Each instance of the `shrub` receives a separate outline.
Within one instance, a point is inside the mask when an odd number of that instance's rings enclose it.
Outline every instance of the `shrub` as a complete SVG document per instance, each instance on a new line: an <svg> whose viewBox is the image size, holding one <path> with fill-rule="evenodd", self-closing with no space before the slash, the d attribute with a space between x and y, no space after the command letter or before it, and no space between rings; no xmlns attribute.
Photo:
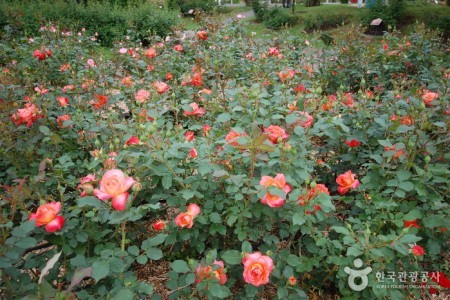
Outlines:
<svg viewBox="0 0 450 300"><path fill-rule="evenodd" d="M395 27L399 21L404 15L405 9L405 5L404 1L400 0L386 1L380 0L376 0L374 5L370 8L365 10L365 13L361 17L362 23L368 26L373 19L381 18L386 26Z"/></svg>
<svg viewBox="0 0 450 300"><path fill-rule="evenodd" d="M100 2L94 1L85 6L74 1L68 2L60 0L50 2L41 0L31 2L23 1L9 2L2 0L0 3L0 8L1 14L5 15L5 20L13 29L19 33L30 35L36 34L41 26L50 22L64 24L66 29L79 29L84 26L93 37L97 31L100 43L105 46L110 46L114 42L123 37L129 29L137 30L136 35L143 37L150 34L165 36L171 31L172 26L176 24L178 18L173 13L169 13L150 4L142 4L138 6L117 7L107 2Z"/></svg>
<svg viewBox="0 0 450 300"><path fill-rule="evenodd" d="M298 17L290 14L284 10L279 8L275 8L267 11L264 16L264 24L266 27L270 29L277 30L281 28L286 27L292 26L296 24L298 20Z"/></svg>
<svg viewBox="0 0 450 300"><path fill-rule="evenodd" d="M304 26L304 29L308 31L319 30L324 30L336 27L337 26L341 25L346 22L350 19L351 15L347 14L330 14L325 17L321 15L307 17L303 22Z"/></svg>
<svg viewBox="0 0 450 300"><path fill-rule="evenodd" d="M268 12L269 8L267 2L265 1L256 0L252 1L252 8L255 14L256 19L261 22L264 21L264 15Z"/></svg>
<svg viewBox="0 0 450 300"><path fill-rule="evenodd" d="M214 10L217 6L217 2L213 0L190 0L188 1L180 1L178 2L180 9L181 13L184 15L189 15L190 10L191 11L198 10L205 12L210 12Z"/></svg>

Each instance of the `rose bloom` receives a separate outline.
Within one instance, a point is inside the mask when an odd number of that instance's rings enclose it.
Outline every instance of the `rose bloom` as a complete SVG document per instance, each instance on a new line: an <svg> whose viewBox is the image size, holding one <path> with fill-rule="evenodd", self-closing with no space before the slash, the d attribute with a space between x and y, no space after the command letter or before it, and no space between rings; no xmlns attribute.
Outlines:
<svg viewBox="0 0 450 300"><path fill-rule="evenodd" d="M189 156L192 158L196 158L198 155L196 148L192 148L189 153Z"/></svg>
<svg viewBox="0 0 450 300"><path fill-rule="evenodd" d="M185 111L184 110L183 115L188 116L203 116L206 112L204 108L200 108L198 104L194 102L188 105L191 107L192 111Z"/></svg>
<svg viewBox="0 0 450 300"><path fill-rule="evenodd" d="M200 208L197 204L191 203L187 208L187 212L183 212L178 215L175 219L175 222L177 226L184 228L184 227L191 228L192 228L193 224L193 221L195 218L200 212Z"/></svg>
<svg viewBox="0 0 450 300"><path fill-rule="evenodd" d="M139 138L135 136L132 136L124 143L128 146L134 145L138 145L140 142Z"/></svg>
<svg viewBox="0 0 450 300"><path fill-rule="evenodd" d="M403 149L397 151L395 144L392 148L388 147L385 147L384 150L387 151L396 151L393 156L393 158L397 158L403 156L404 154L404 153Z"/></svg>
<svg viewBox="0 0 450 300"><path fill-rule="evenodd" d="M433 101L437 99L440 96L437 93L428 91L422 95L422 99L424 102L426 106L431 106Z"/></svg>
<svg viewBox="0 0 450 300"><path fill-rule="evenodd" d="M169 91L170 86L167 84L163 82L155 82L154 85L158 93L161 94L167 91L168 89Z"/></svg>
<svg viewBox="0 0 450 300"><path fill-rule="evenodd" d="M225 284L227 280L227 276L224 272L224 265L223 261L219 261L215 260L214 259L213 266L203 266L199 264L199 265L195 271L197 277L196 282L197 283L198 283L203 280L207 280L213 278L219 280L219 284L223 285L224 284Z"/></svg>
<svg viewBox="0 0 450 300"><path fill-rule="evenodd" d="M185 137L186 141L193 141L195 136L195 133L192 131L186 131L185 133Z"/></svg>
<svg viewBox="0 0 450 300"><path fill-rule="evenodd" d="M62 107L66 107L68 104L68 98L66 97L60 96L59 95L56 99L60 105Z"/></svg>
<svg viewBox="0 0 450 300"><path fill-rule="evenodd" d="M312 126L313 122L313 116L312 116L307 112L303 111L299 111L297 112L299 115L299 120L294 123L293 125L295 126L299 125L304 128L309 128Z"/></svg>
<svg viewBox="0 0 450 300"><path fill-rule="evenodd" d="M156 57L156 50L153 48L148 48L150 49L146 49L145 52L145 56L146 56L151 59L152 58Z"/></svg>
<svg viewBox="0 0 450 300"><path fill-rule="evenodd" d="M297 280L294 276L290 276L288 279L288 285L293 286L295 286L297 284Z"/></svg>
<svg viewBox="0 0 450 300"><path fill-rule="evenodd" d="M309 189L306 195L302 195L298 197L299 205L302 206L303 206L310 202L311 200L317 196L322 193L324 193L328 195L330 194L328 188L323 184L315 184L317 185L313 188Z"/></svg>
<svg viewBox="0 0 450 300"><path fill-rule="evenodd" d="M34 50L33 55L36 58L41 61L46 59L52 56L52 52L51 51L47 49L42 50L36 49L38 50Z"/></svg>
<svg viewBox="0 0 450 300"><path fill-rule="evenodd" d="M203 79L201 74L197 72L191 77L191 79L189 83L190 85L198 87L202 86L203 82Z"/></svg>
<svg viewBox="0 0 450 300"><path fill-rule="evenodd" d="M168 72L165 77L166 80L169 81L173 78L173 74L170 72Z"/></svg>
<svg viewBox="0 0 450 300"><path fill-rule="evenodd" d="M353 148L357 147L361 145L361 142L356 139L354 139L350 140L350 141L346 139L345 142L349 147Z"/></svg>
<svg viewBox="0 0 450 300"><path fill-rule="evenodd" d="M63 64L62 66L61 64L60 70L61 72L65 72L66 71L70 68L70 64Z"/></svg>
<svg viewBox="0 0 450 300"><path fill-rule="evenodd" d="M57 118L57 122L60 128L65 128L64 123L66 121L72 120L71 119L70 115L66 114L64 115L62 115Z"/></svg>
<svg viewBox="0 0 450 300"><path fill-rule="evenodd" d="M184 51L184 49L182 45L180 44L176 44L178 45L175 45L173 49L178 52L180 52Z"/></svg>
<svg viewBox="0 0 450 300"><path fill-rule="evenodd" d="M354 100L351 93L346 93L343 95L342 102L343 104L348 107L352 108L354 105Z"/></svg>
<svg viewBox="0 0 450 300"><path fill-rule="evenodd" d="M281 81L284 82L288 80L288 79L292 79L295 75L296 74L294 70L288 69L287 70L278 72L278 75Z"/></svg>
<svg viewBox="0 0 450 300"><path fill-rule="evenodd" d="M415 256L421 256L425 254L425 252L423 248L424 247L418 246L420 245L416 245L411 248L411 253Z"/></svg>
<svg viewBox="0 0 450 300"><path fill-rule="evenodd" d="M245 282L253 285L257 287L261 285L269 283L269 277L274 267L273 260L269 256L263 255L259 252L255 252L247 255L244 259L243 257L242 261L244 268L243 277Z"/></svg>
<svg viewBox="0 0 450 300"><path fill-rule="evenodd" d="M82 191L80 195L82 197L84 197L93 193L94 188L91 182L95 182L96 180L95 175L91 174L86 175L88 176L83 177L80 179L80 183L77 187L77 189L82 189Z"/></svg>
<svg viewBox="0 0 450 300"><path fill-rule="evenodd" d="M420 229L421 227L422 226L418 225L416 218L415 220L409 221L410 220L405 220L404 223L404 228L413 227Z"/></svg>
<svg viewBox="0 0 450 300"><path fill-rule="evenodd" d="M277 47L270 47L268 52L269 56L277 56L279 55L279 51Z"/></svg>
<svg viewBox="0 0 450 300"><path fill-rule="evenodd" d="M414 124L414 119L410 116L403 116L401 120L401 122L403 125L410 126Z"/></svg>
<svg viewBox="0 0 450 300"><path fill-rule="evenodd" d="M197 36L198 40L206 40L208 39L208 35L206 31L200 31L196 33L196 38Z"/></svg>
<svg viewBox="0 0 450 300"><path fill-rule="evenodd" d="M131 76L128 76L124 77L121 81L121 83L125 86L129 87L133 86L132 76L131 78Z"/></svg>
<svg viewBox="0 0 450 300"><path fill-rule="evenodd" d="M347 193L351 188L357 188L359 185L359 180L355 179L355 174L353 174L350 170L340 175L336 178L336 183L339 185L338 190L339 194L343 195Z"/></svg>
<svg viewBox="0 0 450 300"><path fill-rule="evenodd" d="M161 220L159 220L157 221L152 224L152 228L156 231L160 231L164 230L165 226L166 226L164 222Z"/></svg>
<svg viewBox="0 0 450 300"><path fill-rule="evenodd" d="M38 109L35 105L30 103L26 103L25 108L21 109L18 109L17 113L13 114L11 117L11 121L16 125L26 124L27 127L31 127L34 122L38 119L43 117L43 115L40 115Z"/></svg>
<svg viewBox="0 0 450 300"><path fill-rule="evenodd" d="M239 133L233 130L232 130L226 135L225 139L228 143L234 146L239 146L238 139L241 137L247 136L247 134L245 132L241 133Z"/></svg>
<svg viewBox="0 0 450 300"><path fill-rule="evenodd" d="M93 59L88 59L87 61L87 65L90 67L94 67L95 65L95 63Z"/></svg>
<svg viewBox="0 0 450 300"><path fill-rule="evenodd" d="M135 98L137 102L143 103L150 97L150 93L148 91L141 89L135 94Z"/></svg>
<svg viewBox="0 0 450 300"><path fill-rule="evenodd" d="M95 94L94 96L96 100L97 101L91 100L91 103L95 109L99 109L107 104L108 98L108 96L99 94Z"/></svg>
<svg viewBox="0 0 450 300"><path fill-rule="evenodd" d="M64 93L65 93L76 88L75 87L74 85L67 85L63 87L62 90Z"/></svg>
<svg viewBox="0 0 450 300"><path fill-rule="evenodd" d="M125 210L127 201L129 195L128 191L136 181L131 177L126 176L121 170L117 169L113 169L105 172L99 184L99 189L94 189L94 194L99 200L105 201L111 199L112 206L117 210Z"/></svg>
<svg viewBox="0 0 450 300"><path fill-rule="evenodd" d="M274 144L276 144L280 141L279 140L283 141L287 139L289 136L290 135L286 134L285 130L278 126L274 125L270 125L269 127L265 128L264 129L264 134L268 135L269 140Z"/></svg>
<svg viewBox="0 0 450 300"><path fill-rule="evenodd" d="M54 232L59 230L63 228L65 221L64 217L58 215L62 207L61 202L49 202L51 203L44 204L38 207L36 213L31 213L29 220L36 220L36 226L41 226L45 225L45 230L48 232Z"/></svg>
<svg viewBox="0 0 450 300"><path fill-rule="evenodd" d="M259 184L267 188L271 187L275 187L281 189L287 194L292 190L292 187L286 182L284 174L277 174L274 178L269 176L262 176ZM281 197L277 195L273 195L267 192L260 201L265 204L273 208L282 206L285 200Z"/></svg>

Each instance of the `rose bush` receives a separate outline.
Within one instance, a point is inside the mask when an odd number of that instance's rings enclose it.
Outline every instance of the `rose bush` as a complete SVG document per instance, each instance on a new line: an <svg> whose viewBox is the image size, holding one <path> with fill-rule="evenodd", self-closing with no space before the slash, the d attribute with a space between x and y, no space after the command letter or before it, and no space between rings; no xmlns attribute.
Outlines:
<svg viewBox="0 0 450 300"><path fill-rule="evenodd" d="M381 44L355 40L351 31L335 45L325 46L316 35L306 38L287 35L279 39L254 39L245 35L237 20L227 26L209 30L190 40L174 37L162 40L155 37L147 48L125 39L112 48L110 57L96 56L96 45L82 31L69 34L64 30L43 30L39 36L16 38L3 34L0 81L0 118L2 133L0 153L1 215L0 281L2 298L19 298L29 294L40 298L119 299L158 297L144 276L138 276L139 266L162 260L171 265L165 276L169 299L200 297L245 299L260 298L297 299L315 295L374 298L396 298L430 293L428 289L379 289L376 274L391 272L440 272L449 276L448 261L449 207L448 203L449 149L448 141L450 68L447 47L419 28L409 36L386 35ZM358 293L350 289L346 269L357 257L372 268L367 288ZM43 59L34 56L34 49L47 49L52 54ZM293 70L286 76L279 77L280 70ZM439 293L444 284L431 292ZM59 219L56 227L48 225Z"/></svg>

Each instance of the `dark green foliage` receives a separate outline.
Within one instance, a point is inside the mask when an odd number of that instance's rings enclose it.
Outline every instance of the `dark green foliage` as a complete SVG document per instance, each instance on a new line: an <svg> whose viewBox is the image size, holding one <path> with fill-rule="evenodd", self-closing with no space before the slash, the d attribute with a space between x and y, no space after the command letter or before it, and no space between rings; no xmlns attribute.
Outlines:
<svg viewBox="0 0 450 300"><path fill-rule="evenodd" d="M184 15L188 15L194 10L199 10L205 12L210 12L214 10L217 6L217 2L213 0L187 0L189 1L181 0L168 0L168 8L174 10L179 9L182 14Z"/></svg>
<svg viewBox="0 0 450 300"><path fill-rule="evenodd" d="M290 15L289 13L284 10L280 8L274 8L276 9L272 9L268 10L264 16L264 23L267 28L275 30L279 29L283 27L287 27L292 26L296 24L298 20L297 16Z"/></svg>
<svg viewBox="0 0 450 300"><path fill-rule="evenodd" d="M270 29L277 30L283 27L295 25L298 21L298 17L290 14L286 11L280 8L269 8L266 2L261 2L256 0L252 2L253 10L258 21L263 22L266 27Z"/></svg>
<svg viewBox="0 0 450 300"><path fill-rule="evenodd" d="M362 19L362 23L365 25L370 25L371 21L378 18L382 19L385 26L390 26L395 27L397 24L404 15L405 9L405 3L401 0L392 0L387 3L382 0L377 0L374 5L370 8L366 10L365 14L363 14Z"/></svg>
<svg viewBox="0 0 450 300"><path fill-rule="evenodd" d="M308 31L321 30L328 29L337 26L341 25L349 20L351 16L347 14L336 14L332 15L327 15L326 17L322 15L313 16L309 17L304 20L304 29Z"/></svg>
<svg viewBox="0 0 450 300"><path fill-rule="evenodd" d="M104 46L110 46L113 42L118 40L124 36L128 30L134 30L136 35L143 37L150 35L166 36L170 31L172 26L176 24L177 20L176 16L172 13L165 11L150 4L144 4L137 6L122 7L110 2L99 3L91 1L85 6L81 1L79 5L76 1L38 1L32 2L24 1L8 2L4 0L0 2L0 16L4 15L1 19L12 28L15 32L30 35L36 34L41 26L48 24L48 22L52 22L60 24L69 30L79 29L84 27L91 36L97 31L99 42Z"/></svg>

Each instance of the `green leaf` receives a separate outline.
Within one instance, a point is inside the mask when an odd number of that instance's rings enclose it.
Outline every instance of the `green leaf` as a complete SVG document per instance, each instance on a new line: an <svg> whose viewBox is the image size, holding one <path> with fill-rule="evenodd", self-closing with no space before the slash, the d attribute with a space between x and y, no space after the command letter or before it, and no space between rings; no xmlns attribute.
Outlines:
<svg viewBox="0 0 450 300"><path fill-rule="evenodd" d="M414 126L411 126L401 125L397 128L396 133L402 134L400 133L405 133L409 131L414 130Z"/></svg>
<svg viewBox="0 0 450 300"><path fill-rule="evenodd" d="M18 239L16 243L15 244L18 248L27 249L33 247L37 245L37 241L35 238L29 237L26 237Z"/></svg>
<svg viewBox="0 0 450 300"><path fill-rule="evenodd" d="M407 180L412 176L411 172L410 172L406 170L398 170L397 173L397 177L401 183L401 181L405 181Z"/></svg>
<svg viewBox="0 0 450 300"><path fill-rule="evenodd" d="M291 254L289 254L286 260L286 263L291 266L294 267L295 267L301 264L301 261L299 257L295 255Z"/></svg>
<svg viewBox="0 0 450 300"><path fill-rule="evenodd" d="M148 258L152 260L158 260L162 258L163 257L163 253L162 253L161 249L154 247L155 248L150 248L146 253Z"/></svg>
<svg viewBox="0 0 450 300"><path fill-rule="evenodd" d="M51 132L49 128L46 126L42 125L40 126L39 127L39 131L43 134L47 136L51 134Z"/></svg>
<svg viewBox="0 0 450 300"><path fill-rule="evenodd" d="M188 285L193 284L196 280L196 275L194 273L190 273L186 275L185 284Z"/></svg>
<svg viewBox="0 0 450 300"><path fill-rule="evenodd" d="M304 213L302 213L298 212L294 214L292 218L293 225L303 225L306 221Z"/></svg>
<svg viewBox="0 0 450 300"><path fill-rule="evenodd" d="M228 113L223 113L219 115L218 115L216 119L216 122L221 123L227 122L231 120L231 115Z"/></svg>
<svg viewBox="0 0 450 300"><path fill-rule="evenodd" d="M183 190L182 193L182 197L186 200L188 200L194 197L195 193L193 191L189 190Z"/></svg>
<svg viewBox="0 0 450 300"><path fill-rule="evenodd" d="M141 255L136 258L136 262L142 265L146 264L148 262L148 258L147 256L143 254L144 255Z"/></svg>
<svg viewBox="0 0 450 300"><path fill-rule="evenodd" d="M174 271L177 273L186 273L190 271L191 271L189 266L188 263L182 260L174 260L170 265L173 271Z"/></svg>
<svg viewBox="0 0 450 300"><path fill-rule="evenodd" d="M237 221L238 217L239 216L234 215L230 216L227 220L228 227L229 226L231 226Z"/></svg>
<svg viewBox="0 0 450 300"><path fill-rule="evenodd" d="M361 255L364 252L360 249L359 245L354 245L347 249L347 251L346 255L349 256L353 256L357 257Z"/></svg>
<svg viewBox="0 0 450 300"><path fill-rule="evenodd" d="M280 286L279 286L277 290L277 295L279 299L286 299L288 295L288 291L286 287Z"/></svg>
<svg viewBox="0 0 450 300"><path fill-rule="evenodd" d="M149 248L152 247L162 244L164 242L168 235L166 234L158 234L157 236L150 238L149 238L142 242L141 248L145 251Z"/></svg>
<svg viewBox="0 0 450 300"><path fill-rule="evenodd" d="M11 233L13 237L18 237L20 238L25 237L36 228L35 222L34 220L32 221L27 221L23 222L20 226L14 228Z"/></svg>
<svg viewBox="0 0 450 300"><path fill-rule="evenodd" d="M231 292L229 288L227 286L218 284L219 283L209 283L208 285L208 289L213 297L220 298L218 299L223 299L229 296L231 296Z"/></svg>
<svg viewBox="0 0 450 300"><path fill-rule="evenodd" d="M169 175L164 176L161 181L162 185L164 189L169 189L172 185L172 176L168 174Z"/></svg>
<svg viewBox="0 0 450 300"><path fill-rule="evenodd" d="M214 212L210 214L209 213L209 218L211 222L216 223L220 223L222 222L220 214L219 214L215 212Z"/></svg>
<svg viewBox="0 0 450 300"><path fill-rule="evenodd" d="M102 260L96 260L92 265L92 278L94 278L96 282L97 282L103 278L107 277L108 276L110 271L109 262Z"/></svg>
<svg viewBox="0 0 450 300"><path fill-rule="evenodd" d="M348 236L350 235L350 231L346 228L341 226L332 226L331 228L338 233L340 233Z"/></svg>
<svg viewBox="0 0 450 300"><path fill-rule="evenodd" d="M104 205L102 202L102 201L95 197L91 196L88 196L80 198L77 201L77 206L81 208L87 206L91 207L100 208L104 207Z"/></svg>
<svg viewBox="0 0 450 300"><path fill-rule="evenodd" d="M399 188L400 188L405 191L412 191L414 188L414 184L412 182L406 181L404 181L399 183Z"/></svg>
<svg viewBox="0 0 450 300"><path fill-rule="evenodd" d="M135 245L128 247L127 251L129 251L127 252L134 256L138 256L140 251L139 252L139 248Z"/></svg>
<svg viewBox="0 0 450 300"><path fill-rule="evenodd" d="M400 243L404 243L406 244L411 243L415 243L421 240L422 240L422 238L412 234L406 234L400 238L399 241Z"/></svg>
<svg viewBox="0 0 450 300"><path fill-rule="evenodd" d="M252 245L247 241L243 241L241 248L241 251L247 253L252 253Z"/></svg>
<svg viewBox="0 0 450 300"><path fill-rule="evenodd" d="M241 252L237 250L228 250L223 253L221 257L227 264L236 265L241 263L242 259Z"/></svg>
<svg viewBox="0 0 450 300"><path fill-rule="evenodd" d="M112 300L132 300L136 297L134 297L134 293L132 292L128 289L124 288L125 289L122 289L114 295L111 299Z"/></svg>

